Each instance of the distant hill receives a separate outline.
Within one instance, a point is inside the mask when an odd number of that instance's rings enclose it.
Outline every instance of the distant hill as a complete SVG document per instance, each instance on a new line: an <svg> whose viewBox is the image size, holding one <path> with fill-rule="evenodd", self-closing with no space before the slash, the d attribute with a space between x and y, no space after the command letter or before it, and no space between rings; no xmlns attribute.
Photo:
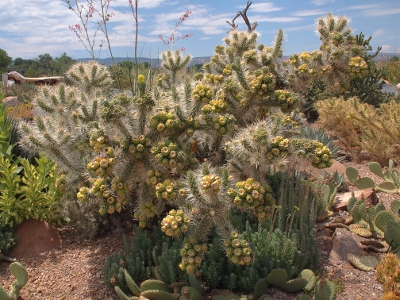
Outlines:
<svg viewBox="0 0 400 300"><path fill-rule="evenodd" d="M210 57L196 57L192 58L188 66L190 67L196 64L203 64L210 61ZM143 57L139 57L138 59L139 63L147 62L151 63L152 67L156 67L160 66L161 62L161 59L151 59ZM375 58L375 60L387 60L395 56L396 56L400 57L400 53L379 53ZM130 61L134 62L136 60L132 57L115 57L114 60L117 63L125 61ZM108 67L108 66L112 65L112 59L110 58L107 58L103 59L97 59L98 62ZM93 60L90 58L84 58L80 59L76 59L77 61L82 62ZM289 56L284 56L283 55L282 60L289 58ZM369 53L373 55L373 52Z"/></svg>

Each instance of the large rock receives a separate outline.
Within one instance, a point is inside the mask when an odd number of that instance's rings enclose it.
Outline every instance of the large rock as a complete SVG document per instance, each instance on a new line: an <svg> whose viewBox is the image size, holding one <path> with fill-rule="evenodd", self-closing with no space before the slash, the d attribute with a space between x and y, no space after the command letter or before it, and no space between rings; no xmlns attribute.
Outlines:
<svg viewBox="0 0 400 300"><path fill-rule="evenodd" d="M298 164L296 168L297 170L301 172L305 172L315 179L319 179L323 178L326 173L334 173L337 171L339 175L344 175L346 171L346 166L345 166L336 160L333 160L332 166L328 168L323 169L319 169L312 166L310 161L305 160L301 160ZM347 180L347 178L345 175L345 180Z"/></svg>
<svg viewBox="0 0 400 300"><path fill-rule="evenodd" d="M366 239L361 237L356 234L351 232L346 229L342 228L336 228L333 238L332 248L329 257L329 262L333 265L337 265L344 261L347 261L348 254L361 255L359 256L370 254L362 248L361 241L366 240Z"/></svg>
<svg viewBox="0 0 400 300"><path fill-rule="evenodd" d="M57 229L53 226L44 221L32 220L27 220L17 227L16 232L18 240L17 244L8 254L10 257L23 258L31 257L43 252L51 250L62 245L62 240L59 234Z"/></svg>

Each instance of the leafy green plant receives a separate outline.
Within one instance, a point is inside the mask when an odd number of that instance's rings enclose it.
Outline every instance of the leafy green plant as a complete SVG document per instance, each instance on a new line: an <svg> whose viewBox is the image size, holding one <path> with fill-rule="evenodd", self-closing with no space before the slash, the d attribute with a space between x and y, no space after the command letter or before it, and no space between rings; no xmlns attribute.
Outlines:
<svg viewBox="0 0 400 300"><path fill-rule="evenodd" d="M0 157L0 184L1 188L0 199L0 218L2 223L8 225L12 226L21 224L25 220L30 219L45 220L54 225L61 223L62 219L60 212L60 200L62 195L63 183L63 177L59 176L54 163L43 157L36 159L37 166L32 165L27 159L17 159L12 162L1 154Z"/></svg>

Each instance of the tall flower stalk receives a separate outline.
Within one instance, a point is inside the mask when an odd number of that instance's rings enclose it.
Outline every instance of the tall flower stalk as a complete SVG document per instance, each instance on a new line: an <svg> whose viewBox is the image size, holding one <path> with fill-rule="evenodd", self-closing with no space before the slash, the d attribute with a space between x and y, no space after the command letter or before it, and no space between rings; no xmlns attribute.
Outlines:
<svg viewBox="0 0 400 300"><path fill-rule="evenodd" d="M168 49L172 51L173 47L173 46L177 41L190 38L193 34L193 33L181 35L181 36L176 37L177 30L180 25L183 21L187 19L192 12L189 10L188 10L178 19L180 20L176 23L173 31L169 37L166 41L162 35L159 35L159 39L167 46L170 48ZM178 50L183 51L186 49L183 47L182 47Z"/></svg>
<svg viewBox="0 0 400 300"><path fill-rule="evenodd" d="M133 16L135 20L135 64L135 78L138 78L138 59L137 52L138 34L138 4L139 0L135 0L134 3L135 1L134 5L132 0L129 0L129 5L131 8ZM138 86L139 85L135 84L135 92L137 95L138 91Z"/></svg>
<svg viewBox="0 0 400 300"><path fill-rule="evenodd" d="M109 7L112 0L100 0L100 9L96 8L93 0L86 0L86 5L78 3L78 0L74 0L74 4L75 8L71 5L71 0L64 0L68 5L70 10L72 10L78 17L80 21L80 24L69 25L68 28L74 32L89 54L94 60L96 58L95 51L96 43L96 39L100 30L103 34L106 40L102 40L99 44L99 50L97 54L97 58L99 57L104 43L107 42L108 49L114 65L114 58L112 52L111 45L108 33L107 24L111 17L115 15L113 12L109 12ZM91 20L96 12L100 18L100 21L97 22L97 27L94 31L92 38L91 36L89 26L89 20Z"/></svg>

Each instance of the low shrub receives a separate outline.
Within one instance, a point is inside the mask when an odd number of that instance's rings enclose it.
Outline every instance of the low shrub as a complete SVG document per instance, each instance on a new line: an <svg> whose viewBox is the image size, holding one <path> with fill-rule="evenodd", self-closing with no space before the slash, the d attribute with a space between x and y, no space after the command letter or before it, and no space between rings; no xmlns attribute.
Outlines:
<svg viewBox="0 0 400 300"><path fill-rule="evenodd" d="M372 159L384 165L391 157L395 162L399 162L400 156L400 147L398 143L400 136L399 124L400 114L400 103L393 100L387 103L383 103L377 108L371 105L363 103L357 98L354 97L347 100L343 98L333 98L317 102L315 106L319 114L319 124L323 127L330 130L334 130L338 137L353 154L357 157L361 150L366 150L372 157Z"/></svg>

